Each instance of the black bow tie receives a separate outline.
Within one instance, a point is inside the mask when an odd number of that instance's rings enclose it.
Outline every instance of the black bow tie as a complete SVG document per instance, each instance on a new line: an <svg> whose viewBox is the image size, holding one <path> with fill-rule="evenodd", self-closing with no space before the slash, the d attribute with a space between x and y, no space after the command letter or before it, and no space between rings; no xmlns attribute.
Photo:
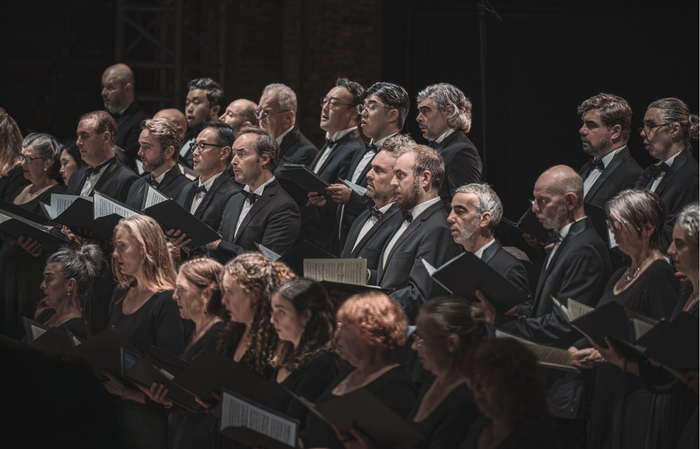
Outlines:
<svg viewBox="0 0 700 449"><path fill-rule="evenodd" d="M326 147L327 145L329 147L334 145L338 142L329 138L326 138L325 143L326 141Z"/></svg>
<svg viewBox="0 0 700 449"><path fill-rule="evenodd" d="M602 160L596 160L595 158L588 161L588 168L589 172L593 171L594 169L598 169L602 171L606 168Z"/></svg>
<svg viewBox="0 0 700 449"><path fill-rule="evenodd" d="M411 212L407 210L401 210L403 216L403 220L409 222L410 224L413 220L413 217Z"/></svg>
<svg viewBox="0 0 700 449"><path fill-rule="evenodd" d="M196 181L192 183L194 194L196 195L200 193L206 193L207 191L206 187L203 185L199 186L199 182L197 181Z"/></svg>
<svg viewBox="0 0 700 449"><path fill-rule="evenodd" d="M156 189L159 185L158 181L152 178L153 177L149 174L146 179L146 182L153 187L156 187Z"/></svg>
<svg viewBox="0 0 700 449"><path fill-rule="evenodd" d="M376 145L372 144L367 144L366 146L366 150L368 151L377 152L377 148Z"/></svg>
<svg viewBox="0 0 700 449"><path fill-rule="evenodd" d="M252 205L254 204L258 197L260 197L260 195L258 195L252 192L244 191L246 190L241 190L241 192L247 199L250 203Z"/></svg>
<svg viewBox="0 0 700 449"><path fill-rule="evenodd" d="M86 170L86 175L87 177L101 173L106 166L111 162L111 158L109 161L104 162L100 164L94 168L90 167Z"/></svg>
<svg viewBox="0 0 700 449"><path fill-rule="evenodd" d="M559 232L555 231L551 231L549 234L553 241L553 243L560 243L563 239L563 238Z"/></svg>
<svg viewBox="0 0 700 449"><path fill-rule="evenodd" d="M652 176L652 179L656 179L662 172L665 173L669 168L669 167L666 163L662 163L658 165L651 165L648 169Z"/></svg>
<svg viewBox="0 0 700 449"><path fill-rule="evenodd" d="M427 145L434 149L436 149L439 144L435 141L429 140Z"/></svg>
<svg viewBox="0 0 700 449"><path fill-rule="evenodd" d="M382 211L376 209L374 206L369 206L368 204L367 208L371 215L372 216L376 218L378 221L383 216L383 212L380 212Z"/></svg>

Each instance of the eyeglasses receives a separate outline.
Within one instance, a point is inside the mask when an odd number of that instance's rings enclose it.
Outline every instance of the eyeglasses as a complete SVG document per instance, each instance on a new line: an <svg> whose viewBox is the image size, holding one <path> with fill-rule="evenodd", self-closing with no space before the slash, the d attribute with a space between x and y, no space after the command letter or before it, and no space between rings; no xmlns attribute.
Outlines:
<svg viewBox="0 0 700 449"><path fill-rule="evenodd" d="M440 335L426 339L421 337L416 333L414 332L410 337L413 343L415 343L416 347L420 347L426 342L432 341L438 339L448 337L445 335Z"/></svg>
<svg viewBox="0 0 700 449"><path fill-rule="evenodd" d="M368 114L372 112L378 108L391 109L397 109L391 107L383 106L373 103L372 103L368 105L360 104L356 106L359 114L361 115L366 111Z"/></svg>
<svg viewBox="0 0 700 449"><path fill-rule="evenodd" d="M342 334L343 328L343 324L341 322L337 322L336 325L336 330L338 334L338 335Z"/></svg>
<svg viewBox="0 0 700 449"><path fill-rule="evenodd" d="M663 126L669 126L672 124L668 123L660 123L662 124L658 124L650 126L646 124L642 127L638 127L637 129L640 134L644 134L648 136L651 132L654 129Z"/></svg>
<svg viewBox="0 0 700 449"><path fill-rule="evenodd" d="M292 110L282 110L274 113L270 113L266 111L260 112L261 111L256 111L254 112L256 117L257 118L261 121L266 120L271 117L280 114L291 111Z"/></svg>
<svg viewBox="0 0 700 449"><path fill-rule="evenodd" d="M323 109L328 103L330 109L336 109L340 106L343 105L352 107L356 107L355 106L354 104L340 103L339 100L333 97L327 98L329 97L324 97L320 99L320 104Z"/></svg>
<svg viewBox="0 0 700 449"><path fill-rule="evenodd" d="M206 147L215 147L220 148L225 147L225 145L221 145L208 143L204 142L198 142L191 145L192 151L193 153L198 152L200 153L206 150Z"/></svg>
<svg viewBox="0 0 700 449"><path fill-rule="evenodd" d="M23 154L20 154L19 157L21 163L26 163L24 162L30 163L35 160L42 160L46 158L42 157L33 157L27 156Z"/></svg>

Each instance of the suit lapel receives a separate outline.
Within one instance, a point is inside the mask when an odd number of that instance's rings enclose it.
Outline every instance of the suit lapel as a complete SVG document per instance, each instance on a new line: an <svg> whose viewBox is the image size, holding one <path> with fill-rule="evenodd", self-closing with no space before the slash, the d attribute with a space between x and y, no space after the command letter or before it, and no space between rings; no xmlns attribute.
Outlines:
<svg viewBox="0 0 700 449"><path fill-rule="evenodd" d="M202 201L195 212L195 216L201 217L215 196L217 191L224 182L228 179L225 172L222 172L214 182L211 188L206 193Z"/></svg>
<svg viewBox="0 0 700 449"><path fill-rule="evenodd" d="M238 232L235 238L236 242L242 233L242 232L249 224L256 214L264 208L266 204L270 202L272 196L276 193L272 191L271 185L267 185L260 198L257 199L248 212L246 216L243 220L240 227ZM246 197L243 195L239 195L243 198ZM240 211L244 203L242 203Z"/></svg>
<svg viewBox="0 0 700 449"><path fill-rule="evenodd" d="M591 188L585 198L585 201L590 202L590 199L593 198L598 189L602 186L609 177L629 156L629 152L628 147L626 147L617 154L603 171Z"/></svg>
<svg viewBox="0 0 700 449"><path fill-rule="evenodd" d="M398 212L398 208L393 205L372 227L365 235L360 242L358 242L355 248L352 252L352 257L356 257L359 252L364 246L365 243L389 220ZM353 240L347 240L354 242L359 234L361 227L358 227L358 230ZM370 212L363 212L363 214L367 214L368 217Z"/></svg>
<svg viewBox="0 0 700 449"><path fill-rule="evenodd" d="M499 241L496 239L492 245L485 249L482 255L481 260L487 264L502 247Z"/></svg>
<svg viewBox="0 0 700 449"><path fill-rule="evenodd" d="M118 163L115 158L115 160L107 166L92 190L94 192L99 190L106 182L109 178L111 174L116 168Z"/></svg>
<svg viewBox="0 0 700 449"><path fill-rule="evenodd" d="M671 166L664 175L662 179L656 189L655 193L660 196L663 191L670 182L672 178L676 175L681 168L689 159L690 153L690 149L685 149L679 153L674 160Z"/></svg>
<svg viewBox="0 0 700 449"><path fill-rule="evenodd" d="M284 137L280 146L280 150L279 161L282 161L283 157L285 156L287 151L293 146L296 140L300 140L297 134L297 128L295 125L292 130Z"/></svg>
<svg viewBox="0 0 700 449"><path fill-rule="evenodd" d="M463 131L459 130L455 130L441 142L435 148L435 149L438 153L447 146L455 139L457 138L458 134L459 133Z"/></svg>

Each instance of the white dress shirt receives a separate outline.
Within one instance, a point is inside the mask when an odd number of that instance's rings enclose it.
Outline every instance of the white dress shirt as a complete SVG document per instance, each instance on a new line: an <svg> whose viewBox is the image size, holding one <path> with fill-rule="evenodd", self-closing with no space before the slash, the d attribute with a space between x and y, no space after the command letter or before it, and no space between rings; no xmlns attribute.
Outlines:
<svg viewBox="0 0 700 449"><path fill-rule="evenodd" d="M195 212L201 203L206 194L205 192L197 192L194 196L190 210L191 214L195 215ZM202 185L201 178L198 181L198 186L204 186L207 192L209 192L215 180L224 172L220 172L212 177L203 184Z"/></svg>
<svg viewBox="0 0 700 449"><path fill-rule="evenodd" d="M406 220L404 220L399 228L389 242L382 256L382 266L385 267L388 260L388 257L396 243L402 235L411 224ZM414 221L429 207L441 201L439 196L416 206L410 210Z"/></svg>
<svg viewBox="0 0 700 449"><path fill-rule="evenodd" d="M357 245L366 235L379 220L380 219L370 214L368 218L363 225L357 238L351 250L354 251ZM382 215L386 213L390 207L395 203L391 202L378 210L382 213Z"/></svg>
<svg viewBox="0 0 700 449"><path fill-rule="evenodd" d="M253 205L250 200L251 199L246 198L241 209L234 234L234 239L238 234L239 229L245 217L246 217ZM266 186L276 179L273 175L272 177L262 185L257 188L253 193L259 196L261 196ZM250 187L246 184L243 190L250 193Z"/></svg>

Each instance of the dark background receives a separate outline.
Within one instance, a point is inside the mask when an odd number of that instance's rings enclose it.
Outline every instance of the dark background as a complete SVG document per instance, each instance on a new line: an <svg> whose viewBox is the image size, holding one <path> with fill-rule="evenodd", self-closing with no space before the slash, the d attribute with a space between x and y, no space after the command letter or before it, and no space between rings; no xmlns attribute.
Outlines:
<svg viewBox="0 0 700 449"><path fill-rule="evenodd" d="M578 135L580 121L575 109L584 99L603 91L626 97L634 110L633 127L640 125L646 106L655 99L675 95L688 103L692 113L698 113L699 82L698 1L602 0L572 1L493 0L503 22L486 15L487 146L486 177L503 199L507 218L516 219L525 209L537 176L549 166L562 163L578 168L586 161ZM222 82L228 101L242 97L257 101L265 84L282 81L294 89L299 97L299 126L320 147L324 134L318 127L320 108L318 101L333 85L337 76L346 76L366 87L379 80L404 85L412 98L429 83L448 82L460 87L474 104L471 138L479 149L483 150L479 52L479 19L475 1L353 0L260 0L252 2L233 0L183 0L181 80L174 79L174 70L135 68L137 97L152 113L163 107L183 107L185 82L195 77L209 76ZM23 132L43 131L64 139L73 137L80 114L102 108L100 79L105 67L117 62L119 21L116 12L118 5L174 6L173 1L26 1L15 2L0 16L0 33L4 40L0 50L0 106L16 119ZM173 46L176 28L174 16L130 12L129 18ZM143 37L127 50L124 60L165 61L168 56ZM634 131L629 148L642 167L652 162ZM423 143L416 125L415 101L404 129ZM133 27L125 26L125 47L139 38ZM519 244L513 235L505 238Z"/></svg>

